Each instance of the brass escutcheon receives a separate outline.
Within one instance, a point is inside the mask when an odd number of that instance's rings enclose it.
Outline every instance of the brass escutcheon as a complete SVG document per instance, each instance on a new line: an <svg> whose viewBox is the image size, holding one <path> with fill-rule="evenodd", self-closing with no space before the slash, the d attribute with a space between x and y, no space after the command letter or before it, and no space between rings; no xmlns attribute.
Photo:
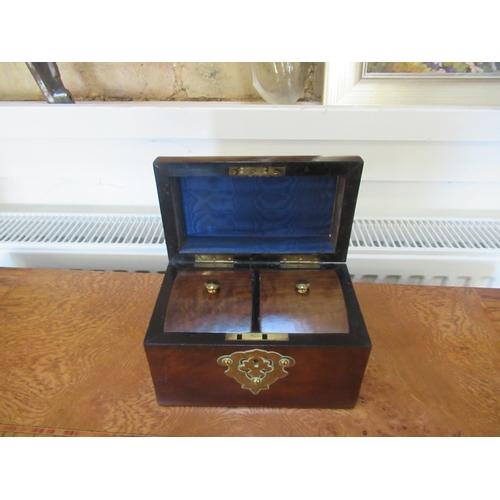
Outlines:
<svg viewBox="0 0 500 500"><path fill-rule="evenodd" d="M209 294L216 294L220 289L220 284L218 280L208 280L205 282L205 286Z"/></svg>
<svg viewBox="0 0 500 500"><path fill-rule="evenodd" d="M289 373L285 370L295 365L295 360L289 356L284 356L276 352L259 349L254 349L247 351L238 351L228 355L220 356L217 360L218 364L226 368L224 373L238 382L242 388L250 391L255 395L264 390L268 390L271 385L279 379L286 377Z"/></svg>
<svg viewBox="0 0 500 500"><path fill-rule="evenodd" d="M300 294L306 294L308 291L310 287L310 283L306 280L297 280L295 285L296 289L296 291Z"/></svg>

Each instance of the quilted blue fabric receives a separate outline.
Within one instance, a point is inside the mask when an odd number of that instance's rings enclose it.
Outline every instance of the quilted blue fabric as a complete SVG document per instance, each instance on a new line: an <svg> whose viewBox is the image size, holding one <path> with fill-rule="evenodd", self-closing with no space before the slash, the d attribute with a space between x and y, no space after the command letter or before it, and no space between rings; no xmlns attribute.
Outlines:
<svg viewBox="0 0 500 500"><path fill-rule="evenodd" d="M336 176L291 176L274 178L262 177L181 177L181 190L185 223L186 237L182 251L187 252L333 252L329 236L332 219L336 181Z"/></svg>

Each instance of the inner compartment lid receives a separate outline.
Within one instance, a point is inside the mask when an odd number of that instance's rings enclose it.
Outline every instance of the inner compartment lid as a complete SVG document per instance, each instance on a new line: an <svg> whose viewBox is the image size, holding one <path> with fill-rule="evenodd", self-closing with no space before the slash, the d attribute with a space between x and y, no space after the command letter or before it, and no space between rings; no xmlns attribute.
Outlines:
<svg viewBox="0 0 500 500"><path fill-rule="evenodd" d="M360 157L331 157L173 158L159 157L154 163L161 212L170 260L204 254L223 254L240 255L241 259L254 259L265 254L314 254L329 262L345 262L363 163Z"/></svg>

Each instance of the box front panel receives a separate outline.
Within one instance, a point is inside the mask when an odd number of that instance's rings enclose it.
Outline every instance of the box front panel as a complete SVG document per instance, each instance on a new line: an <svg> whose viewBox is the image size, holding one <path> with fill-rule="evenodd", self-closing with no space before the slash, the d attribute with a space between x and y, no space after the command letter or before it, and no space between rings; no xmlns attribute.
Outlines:
<svg viewBox="0 0 500 500"><path fill-rule="evenodd" d="M340 347L324 348L272 346L263 343L258 346L231 345L221 346L147 346L146 349L159 405L212 406L240 406L350 408L356 404L370 350L366 347Z"/></svg>

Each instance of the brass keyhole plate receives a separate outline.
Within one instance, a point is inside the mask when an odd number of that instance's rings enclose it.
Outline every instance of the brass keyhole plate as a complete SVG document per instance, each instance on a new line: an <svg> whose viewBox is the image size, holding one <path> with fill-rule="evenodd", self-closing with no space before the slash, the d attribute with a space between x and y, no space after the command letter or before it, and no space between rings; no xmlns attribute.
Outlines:
<svg viewBox="0 0 500 500"><path fill-rule="evenodd" d="M247 351L240 351L227 355L222 356L217 359L217 363L222 366L227 368L224 373L228 376L234 378L241 386L244 389L250 390L256 396L260 391L269 389L270 385L277 381L278 379L286 377L289 373L284 368L289 368L295 365L295 360L288 356L284 356L276 352L261 350L263 349L255 349Z"/></svg>

